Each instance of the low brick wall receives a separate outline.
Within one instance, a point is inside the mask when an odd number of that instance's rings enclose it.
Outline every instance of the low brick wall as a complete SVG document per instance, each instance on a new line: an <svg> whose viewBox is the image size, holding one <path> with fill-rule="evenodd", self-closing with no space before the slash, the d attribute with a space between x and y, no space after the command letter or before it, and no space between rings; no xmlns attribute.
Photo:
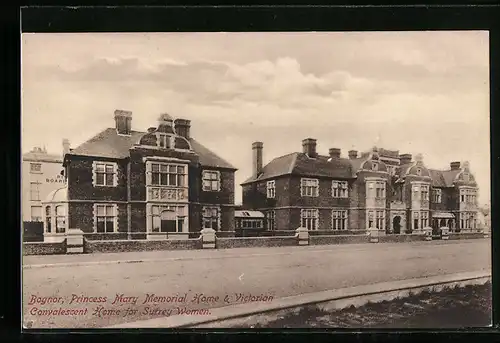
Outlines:
<svg viewBox="0 0 500 343"><path fill-rule="evenodd" d="M369 235L331 235L327 236L326 235L322 236L309 236L309 245L317 245L350 244L369 243Z"/></svg>
<svg viewBox="0 0 500 343"><path fill-rule="evenodd" d="M366 230L312 230L314 231L309 231L309 235L312 236L341 236L362 235L366 235Z"/></svg>
<svg viewBox="0 0 500 343"><path fill-rule="evenodd" d="M114 240L126 240L127 238L127 233L118 232L116 233L84 233L84 237L86 240L93 241Z"/></svg>
<svg viewBox="0 0 500 343"><path fill-rule="evenodd" d="M94 241L84 239L84 253L123 252L144 251L167 250L187 250L202 249L202 243L200 239L174 240L116 240Z"/></svg>
<svg viewBox="0 0 500 343"><path fill-rule="evenodd" d="M294 246L298 246L298 239L294 236L289 236L287 237L249 237L227 238L216 238L216 248L221 249L235 248L254 247L271 247Z"/></svg>
<svg viewBox="0 0 500 343"><path fill-rule="evenodd" d="M224 238L235 237L235 231L217 231L216 234L216 236L220 238Z"/></svg>
<svg viewBox="0 0 500 343"><path fill-rule="evenodd" d="M61 242L27 242L23 243L23 255L27 256L28 255L45 255L66 254L66 239Z"/></svg>
<svg viewBox="0 0 500 343"><path fill-rule="evenodd" d="M425 241L425 237L424 235L414 234L404 234L400 235L390 235L380 236L379 238L379 242L382 243L394 243L399 242L403 243L404 242Z"/></svg>
<svg viewBox="0 0 500 343"><path fill-rule="evenodd" d="M484 238L484 233L472 232L465 232L463 233L450 233L449 236L449 240L468 239L475 239Z"/></svg>

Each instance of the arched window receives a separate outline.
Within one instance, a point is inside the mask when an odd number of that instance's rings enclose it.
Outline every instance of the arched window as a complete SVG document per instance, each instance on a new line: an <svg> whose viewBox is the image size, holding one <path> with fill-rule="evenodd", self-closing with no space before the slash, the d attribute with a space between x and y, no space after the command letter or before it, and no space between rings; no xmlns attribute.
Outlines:
<svg viewBox="0 0 500 343"><path fill-rule="evenodd" d="M55 207L56 217L56 233L64 233L66 228L66 221L65 210L64 206L60 205Z"/></svg>
<svg viewBox="0 0 500 343"><path fill-rule="evenodd" d="M46 218L46 231L47 233L51 233L51 208L50 206L46 206L45 210Z"/></svg>

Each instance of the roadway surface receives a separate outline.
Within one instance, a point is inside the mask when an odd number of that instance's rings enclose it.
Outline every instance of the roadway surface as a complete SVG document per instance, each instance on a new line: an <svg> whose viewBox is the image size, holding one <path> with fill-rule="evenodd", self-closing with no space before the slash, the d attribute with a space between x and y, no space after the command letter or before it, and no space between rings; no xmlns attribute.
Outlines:
<svg viewBox="0 0 500 343"><path fill-rule="evenodd" d="M36 328L81 328L102 327L122 323L180 314L187 315L208 313L209 309L239 303L250 300L270 301L274 298L367 284L446 274L486 270L491 272L491 241L487 239L397 243L357 244L271 248L254 248L202 251L173 251L72 256L24 256L23 281L23 321L25 326ZM34 304L28 304L34 297L52 297L58 302L41 304L42 298ZM160 297L149 303L143 303L152 293ZM105 303L90 302L82 297L94 297L96 301L107 299ZM144 260L140 263L115 263L128 261ZM120 302L113 303L117 295L123 295ZM70 303L72 298L80 300ZM78 261L88 263L77 265ZM106 264L96 264L105 260ZM79 310L72 313L69 309Z"/></svg>

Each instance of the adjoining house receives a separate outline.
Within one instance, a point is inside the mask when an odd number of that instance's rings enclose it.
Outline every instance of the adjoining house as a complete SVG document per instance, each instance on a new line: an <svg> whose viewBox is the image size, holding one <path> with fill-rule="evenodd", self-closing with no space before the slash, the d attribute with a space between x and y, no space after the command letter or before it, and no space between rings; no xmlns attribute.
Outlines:
<svg viewBox="0 0 500 343"><path fill-rule="evenodd" d="M191 122L185 119L173 119L169 114L161 114L156 126L148 128L147 132L131 130L132 111L115 110L115 127L106 129L66 154L63 163L67 186L50 194L43 204L45 240L58 240L69 228L83 230L87 239L147 239L184 238L205 228L234 233L234 174L237 169L190 136Z"/></svg>
<svg viewBox="0 0 500 343"><path fill-rule="evenodd" d="M268 164L263 165L263 142L253 142L253 175L243 183L243 208L263 212L266 217L266 230L294 230L299 227L315 230L357 231L374 228L395 234L418 232L427 227L439 228L447 227L456 232L477 230L477 185L468 163L451 162L449 170L430 169L425 165L421 153L413 160L411 154L399 154L399 151L374 148L358 155L358 151L350 150L347 158L341 157L341 149L329 148L329 155L317 154L317 140L309 138L302 141L302 152L295 152L272 159Z"/></svg>

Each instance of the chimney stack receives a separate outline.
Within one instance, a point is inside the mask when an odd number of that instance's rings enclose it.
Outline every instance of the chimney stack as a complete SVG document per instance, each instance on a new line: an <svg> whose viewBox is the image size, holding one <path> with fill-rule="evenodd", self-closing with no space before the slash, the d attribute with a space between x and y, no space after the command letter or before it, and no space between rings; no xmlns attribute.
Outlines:
<svg viewBox="0 0 500 343"><path fill-rule="evenodd" d="M255 142L252 144L253 160L253 173L254 177L258 177L258 175L262 172L263 164L263 143L261 142Z"/></svg>
<svg viewBox="0 0 500 343"><path fill-rule="evenodd" d="M182 119L176 119L174 122L174 127L176 134L185 138L188 139L190 138L190 120Z"/></svg>
<svg viewBox="0 0 500 343"><path fill-rule="evenodd" d="M329 150L329 154L331 158L340 158L341 154L341 149L337 148L330 148Z"/></svg>
<svg viewBox="0 0 500 343"><path fill-rule="evenodd" d="M70 152L70 143L68 139L66 138L65 137L62 141L63 151L63 157L68 153Z"/></svg>
<svg viewBox="0 0 500 343"><path fill-rule="evenodd" d="M461 165L461 162L457 161L453 162L451 162L450 165L450 169L452 170L456 170L460 169Z"/></svg>
<svg viewBox="0 0 500 343"><path fill-rule="evenodd" d="M314 158L316 157L316 150L317 140L315 139L309 138L302 140L303 152L303 153L307 154L309 157Z"/></svg>
<svg viewBox="0 0 500 343"><path fill-rule="evenodd" d="M132 113L131 111L119 110L115 110L114 114L115 124L116 129L118 134L123 135L130 135L131 133L131 127Z"/></svg>
<svg viewBox="0 0 500 343"><path fill-rule="evenodd" d="M349 159L356 159L358 154L358 151L356 150L350 150L348 153Z"/></svg>
<svg viewBox="0 0 500 343"><path fill-rule="evenodd" d="M402 154L399 156L400 160L400 164L402 165L406 164L411 163L412 159L412 155L410 154Z"/></svg>

